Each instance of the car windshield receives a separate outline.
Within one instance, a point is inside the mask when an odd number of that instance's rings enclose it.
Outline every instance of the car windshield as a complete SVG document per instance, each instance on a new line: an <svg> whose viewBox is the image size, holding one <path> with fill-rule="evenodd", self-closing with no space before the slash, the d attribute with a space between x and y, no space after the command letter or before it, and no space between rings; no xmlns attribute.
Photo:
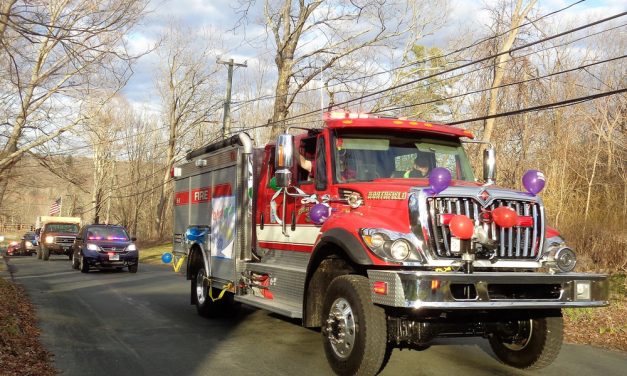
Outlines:
<svg viewBox="0 0 627 376"><path fill-rule="evenodd" d="M54 224L47 224L46 227L46 231L49 232L53 232L72 233L77 233L79 229L77 224L58 224L52 223Z"/></svg>
<svg viewBox="0 0 627 376"><path fill-rule="evenodd" d="M28 240L32 240L36 239L36 235L33 233L27 233L24 235L24 239Z"/></svg>
<svg viewBox="0 0 627 376"><path fill-rule="evenodd" d="M87 240L100 240L121 241L125 241L130 240L126 232L123 228L117 227L92 227L87 230Z"/></svg>
<svg viewBox="0 0 627 376"><path fill-rule="evenodd" d="M336 182L359 181L367 181L384 178L427 178L430 171L437 167L444 167L450 171L453 179L471 181L475 180L468 158L459 140L452 139L446 140L439 140L426 138L409 133L367 133L346 132L336 135L333 151L334 155L334 176Z"/></svg>

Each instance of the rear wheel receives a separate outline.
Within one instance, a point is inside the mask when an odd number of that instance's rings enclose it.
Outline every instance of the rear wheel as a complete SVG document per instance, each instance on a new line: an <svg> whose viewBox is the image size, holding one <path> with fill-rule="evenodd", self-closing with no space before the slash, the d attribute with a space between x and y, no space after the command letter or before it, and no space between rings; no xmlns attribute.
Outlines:
<svg viewBox="0 0 627 376"><path fill-rule="evenodd" d="M89 271L89 264L83 255L81 258L80 256L80 271L83 273L88 273Z"/></svg>
<svg viewBox="0 0 627 376"><path fill-rule="evenodd" d="M391 348L387 343L386 315L382 308L374 305L371 300L369 285L366 277L354 275L343 275L335 278L330 285L323 303L323 326L321 330L326 357L335 373L339 375L374 375L380 372L389 358Z"/></svg>
<svg viewBox="0 0 627 376"><path fill-rule="evenodd" d="M489 340L492 349L500 361L510 366L522 369L538 369L550 365L558 355L563 341L563 321L561 313L554 317L542 317L508 322L503 324L502 328L491 336Z"/></svg>
<svg viewBox="0 0 627 376"><path fill-rule="evenodd" d="M225 292L222 298L217 300L213 301L209 295L209 287L207 277L204 266L201 266L198 270L195 276L191 281L193 294L192 298L196 305L198 314L204 317L214 318L219 317L226 317L233 316L237 311L240 305L234 301L233 293ZM221 290L216 288L211 287L212 291L211 295L215 299L220 295Z"/></svg>
<svg viewBox="0 0 627 376"><path fill-rule="evenodd" d="M50 250L46 248L44 248L43 251L43 260L49 260L50 254Z"/></svg>

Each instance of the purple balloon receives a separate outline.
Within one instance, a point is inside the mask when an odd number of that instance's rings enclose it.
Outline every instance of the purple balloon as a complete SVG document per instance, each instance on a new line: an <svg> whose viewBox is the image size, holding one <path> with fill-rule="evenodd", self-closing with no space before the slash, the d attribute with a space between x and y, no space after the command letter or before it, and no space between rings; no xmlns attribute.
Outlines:
<svg viewBox="0 0 627 376"><path fill-rule="evenodd" d="M330 207L326 205L320 203L315 205L310 209L309 216L313 223L319 225L323 224L329 217L331 213Z"/></svg>
<svg viewBox="0 0 627 376"><path fill-rule="evenodd" d="M534 195L540 192L544 188L545 184L545 178L544 174L540 171L536 170L527 170L523 176L522 181L525 188L528 192Z"/></svg>
<svg viewBox="0 0 627 376"><path fill-rule="evenodd" d="M449 170L442 167L438 167L433 169L429 175L429 182L431 187L435 194L439 193L445 189L450 185L451 179L451 174Z"/></svg>

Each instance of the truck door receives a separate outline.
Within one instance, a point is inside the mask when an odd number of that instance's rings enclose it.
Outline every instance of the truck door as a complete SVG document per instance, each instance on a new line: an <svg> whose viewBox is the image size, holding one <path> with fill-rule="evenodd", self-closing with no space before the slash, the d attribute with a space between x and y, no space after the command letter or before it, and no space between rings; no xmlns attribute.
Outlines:
<svg viewBox="0 0 627 376"><path fill-rule="evenodd" d="M316 239L319 233L319 226L313 225L308 216L309 210L313 204L303 204L301 197L287 197L286 203L285 218L283 218L283 192L276 189L271 182L274 172L274 147L266 148L266 179L262 178L259 192L263 192L258 202L257 221L257 239L259 248L305 252L311 252ZM319 155L325 155L324 140L321 136L312 135L308 137L299 137L295 139L295 158L292 172L294 185L288 188L290 193L321 194L319 188L326 189L326 185L319 184L322 178L326 179L326 167L324 163L325 158L320 159ZM307 171L300 163L300 156L311 162L311 171ZM286 232L284 235L282 225L283 221L286 221ZM268 183L263 185L265 179Z"/></svg>

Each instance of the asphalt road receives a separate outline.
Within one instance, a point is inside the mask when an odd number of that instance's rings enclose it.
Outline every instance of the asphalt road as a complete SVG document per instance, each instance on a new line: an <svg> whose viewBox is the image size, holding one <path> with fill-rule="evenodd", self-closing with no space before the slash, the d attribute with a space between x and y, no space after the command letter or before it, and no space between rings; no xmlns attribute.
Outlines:
<svg viewBox="0 0 627 376"><path fill-rule="evenodd" d="M211 320L201 318L189 303L189 282L166 267L141 264L138 273L94 271L86 275L72 269L66 257L52 256L50 261L44 262L32 257L15 257L10 260L16 281L24 286L36 308L44 344L54 355L55 366L65 375L252 375L257 376L274 375L330 375L331 371L324 356L319 332L302 328L298 322L287 320L265 311L245 307L239 316L231 319ZM543 370L531 373L519 371L499 364L483 339L457 339L442 341L422 352L395 350L382 375L466 376L485 375L624 375L627 368L627 354L578 345L564 345L556 362Z"/></svg>

